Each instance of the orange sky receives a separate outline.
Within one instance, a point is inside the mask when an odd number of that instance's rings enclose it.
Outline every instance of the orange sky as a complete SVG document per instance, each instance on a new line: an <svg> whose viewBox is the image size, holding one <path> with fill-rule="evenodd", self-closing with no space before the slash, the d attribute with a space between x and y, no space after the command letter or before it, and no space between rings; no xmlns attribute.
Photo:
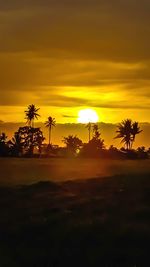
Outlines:
<svg viewBox="0 0 150 267"><path fill-rule="evenodd" d="M78 111L84 108L92 108L97 111L100 121L115 123L120 121L125 118L129 118L143 122L150 122L150 51L149 47L150 41L150 18L149 14L150 8L150 4L149 0L138 1L130 0L122 1L116 0L112 1L108 0L35 0L13 0L9 0L0 2L0 88L1 92L0 99L0 120L5 121L24 121L24 111L28 105L33 103L40 108L41 121L45 121L48 115L55 117L57 122L63 123L70 122L68 123L77 122Z"/></svg>

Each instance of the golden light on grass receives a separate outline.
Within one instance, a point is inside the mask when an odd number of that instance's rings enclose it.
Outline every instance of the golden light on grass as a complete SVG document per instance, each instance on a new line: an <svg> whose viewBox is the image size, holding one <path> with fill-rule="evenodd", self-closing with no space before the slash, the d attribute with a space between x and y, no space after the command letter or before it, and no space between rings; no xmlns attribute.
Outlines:
<svg viewBox="0 0 150 267"><path fill-rule="evenodd" d="M78 122L81 123L89 123L89 122L93 123L97 123L99 119L98 115L96 111L92 109L82 109L84 110L80 110L78 114Z"/></svg>

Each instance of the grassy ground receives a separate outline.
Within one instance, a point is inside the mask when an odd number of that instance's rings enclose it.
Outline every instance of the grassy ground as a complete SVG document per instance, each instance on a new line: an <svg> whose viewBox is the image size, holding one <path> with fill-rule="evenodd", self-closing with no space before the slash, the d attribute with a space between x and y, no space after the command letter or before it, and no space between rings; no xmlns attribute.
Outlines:
<svg viewBox="0 0 150 267"><path fill-rule="evenodd" d="M133 267L138 266L150 266L149 246L150 240L150 230L149 226L150 222L150 172L147 171L142 174L122 174L109 177L84 180L68 181L56 183L48 181L19 187L0 187L0 267L8 267L41 267L80 266L84 267L95 266L129 266Z"/></svg>
<svg viewBox="0 0 150 267"><path fill-rule="evenodd" d="M0 158L0 172L1 170L0 179L0 185L7 185L11 186L23 184L29 184L41 181L61 181L81 179L87 179L93 177L103 177L116 175L121 174L131 175L137 173L150 173L150 160L124 160L90 159L49 159L43 159L11 158Z"/></svg>

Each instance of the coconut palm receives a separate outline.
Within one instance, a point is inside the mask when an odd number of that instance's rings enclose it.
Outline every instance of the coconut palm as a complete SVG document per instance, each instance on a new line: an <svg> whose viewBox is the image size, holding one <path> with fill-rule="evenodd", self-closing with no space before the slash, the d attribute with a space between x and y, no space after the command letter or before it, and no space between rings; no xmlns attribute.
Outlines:
<svg viewBox="0 0 150 267"><path fill-rule="evenodd" d="M37 119L39 119L37 118L41 116L38 114L39 108L36 108L35 105L31 104L32 105L29 105L27 110L25 111L27 122L29 126L34 127L34 120Z"/></svg>
<svg viewBox="0 0 150 267"><path fill-rule="evenodd" d="M118 130L116 132L118 133L116 137L114 138L122 138L121 143L124 143L128 151L131 147L132 139L132 121L129 119L125 119L127 120L124 120L120 123L119 123L117 127L118 127Z"/></svg>
<svg viewBox="0 0 150 267"><path fill-rule="evenodd" d="M47 121L45 122L45 126L49 128L49 147L51 143L51 135L52 127L55 127L56 126L56 122L54 117L53 119L51 116L49 116Z"/></svg>
<svg viewBox="0 0 150 267"><path fill-rule="evenodd" d="M133 124L131 119L127 119L125 120L124 120L120 123L119 123L117 127L118 127L118 130L116 132L118 133L116 137L114 138L122 138L121 143L124 143L128 151L129 150L132 148L133 143L135 140L135 136L141 132L143 131L141 130L140 129L140 128L138 124L138 122L133 122Z"/></svg>

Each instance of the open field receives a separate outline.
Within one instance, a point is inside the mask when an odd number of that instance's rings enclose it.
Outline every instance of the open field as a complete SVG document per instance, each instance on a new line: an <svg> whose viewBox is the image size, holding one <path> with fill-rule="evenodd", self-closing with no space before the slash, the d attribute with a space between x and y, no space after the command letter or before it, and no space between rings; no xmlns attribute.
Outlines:
<svg viewBox="0 0 150 267"><path fill-rule="evenodd" d="M127 266L132 267L145 267L150 266L149 246L150 242L150 171L149 161L102 161L58 160L44 159L40 160L32 159L23 159L19 160L11 159L1 159L1 169L8 168L1 179L0 194L0 267L74 267L78 266L87 267L123 267ZM25 186L7 186L9 185L25 184ZM38 182L41 174L43 182ZM68 178L73 179L72 181L63 181ZM97 178L90 179L90 175ZM29 180L33 174L34 179ZM75 175L77 175L78 180L75 180ZM35 180L36 184L30 184Z"/></svg>
<svg viewBox="0 0 150 267"><path fill-rule="evenodd" d="M0 177L0 185L12 185L31 184L40 181L61 181L81 179L85 179L97 177L112 176L112 175L121 174L150 173L150 160L123 160L89 159L54 159L50 158L48 159L35 159L21 158L23 159L15 158L0 158L0 168L1 172Z"/></svg>

